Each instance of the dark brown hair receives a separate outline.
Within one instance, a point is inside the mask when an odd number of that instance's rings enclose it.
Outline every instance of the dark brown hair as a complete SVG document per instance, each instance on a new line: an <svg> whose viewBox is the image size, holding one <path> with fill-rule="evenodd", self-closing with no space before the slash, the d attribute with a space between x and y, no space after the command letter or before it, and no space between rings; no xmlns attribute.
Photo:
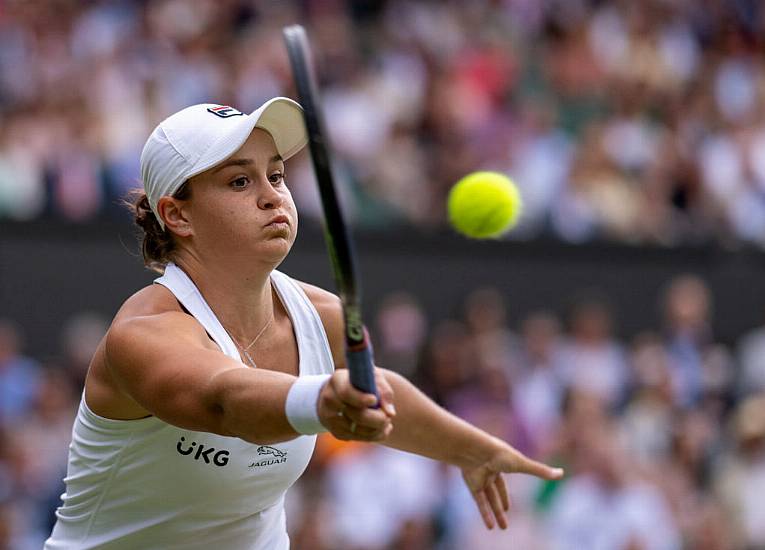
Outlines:
<svg viewBox="0 0 765 550"><path fill-rule="evenodd" d="M131 191L125 203L134 216L134 222L142 231L142 253L145 266L158 272L162 273L167 263L173 259L173 255L176 249L176 242L171 232L161 227L157 218L150 206L148 198L143 189L137 189ZM172 197L182 200L187 200L191 198L191 188L187 180Z"/></svg>

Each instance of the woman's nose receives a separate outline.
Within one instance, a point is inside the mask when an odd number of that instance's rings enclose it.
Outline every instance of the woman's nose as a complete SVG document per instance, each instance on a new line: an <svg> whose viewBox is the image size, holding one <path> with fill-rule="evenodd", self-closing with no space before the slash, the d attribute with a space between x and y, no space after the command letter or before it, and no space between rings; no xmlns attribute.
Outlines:
<svg viewBox="0 0 765 550"><path fill-rule="evenodd" d="M283 197L273 186L267 179L264 186L264 190L259 197L258 204L261 209L275 209L281 206L283 202Z"/></svg>

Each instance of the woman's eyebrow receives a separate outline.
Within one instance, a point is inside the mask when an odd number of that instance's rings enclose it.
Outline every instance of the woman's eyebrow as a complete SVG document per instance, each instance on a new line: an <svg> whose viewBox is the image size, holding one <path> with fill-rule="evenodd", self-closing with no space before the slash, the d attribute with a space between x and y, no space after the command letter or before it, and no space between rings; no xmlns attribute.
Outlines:
<svg viewBox="0 0 765 550"><path fill-rule="evenodd" d="M248 166L254 164L254 160L249 158L241 158L237 159L230 159L222 163L213 169L213 173L218 172L228 167L233 166Z"/></svg>
<svg viewBox="0 0 765 550"><path fill-rule="evenodd" d="M254 164L254 160L250 158L234 158L226 161L215 167L212 172L216 173L228 167L235 166L249 166ZM281 155L277 154L269 159L269 164L275 162L283 161Z"/></svg>

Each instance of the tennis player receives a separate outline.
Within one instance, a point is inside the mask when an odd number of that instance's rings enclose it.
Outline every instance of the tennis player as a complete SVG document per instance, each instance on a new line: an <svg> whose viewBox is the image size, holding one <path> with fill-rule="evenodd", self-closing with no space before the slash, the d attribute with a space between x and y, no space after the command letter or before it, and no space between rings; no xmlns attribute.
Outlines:
<svg viewBox="0 0 765 550"><path fill-rule="evenodd" d="M505 526L509 502L502 473L522 472L553 480L563 472L527 458L510 446L442 410L401 376L379 368L374 375L382 398L378 409L375 396L354 390L344 367L343 319L339 299L331 293L293 279L275 269L293 246L298 224L296 209L285 179L285 162L307 143L300 105L286 98L274 98L249 115L227 106L204 104L186 108L161 122L146 142L140 161L144 189L133 204L137 222L144 230L143 251L147 266L161 269L163 276L125 301L92 360L74 426L63 503L45 549L288 549L284 504L285 493L307 467L318 433L328 431L340 439L376 442L459 466L488 528Z"/></svg>

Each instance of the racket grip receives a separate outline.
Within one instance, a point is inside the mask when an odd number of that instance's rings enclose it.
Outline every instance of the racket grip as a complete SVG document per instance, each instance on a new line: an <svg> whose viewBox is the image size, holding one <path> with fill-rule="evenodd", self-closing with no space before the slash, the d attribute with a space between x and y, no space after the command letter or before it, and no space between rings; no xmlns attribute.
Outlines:
<svg viewBox="0 0 765 550"><path fill-rule="evenodd" d="M357 389L366 393L374 394L378 399L378 404L375 408L379 407L379 395L376 386L374 374L372 349L366 337L364 342L346 350L346 360L352 385Z"/></svg>

